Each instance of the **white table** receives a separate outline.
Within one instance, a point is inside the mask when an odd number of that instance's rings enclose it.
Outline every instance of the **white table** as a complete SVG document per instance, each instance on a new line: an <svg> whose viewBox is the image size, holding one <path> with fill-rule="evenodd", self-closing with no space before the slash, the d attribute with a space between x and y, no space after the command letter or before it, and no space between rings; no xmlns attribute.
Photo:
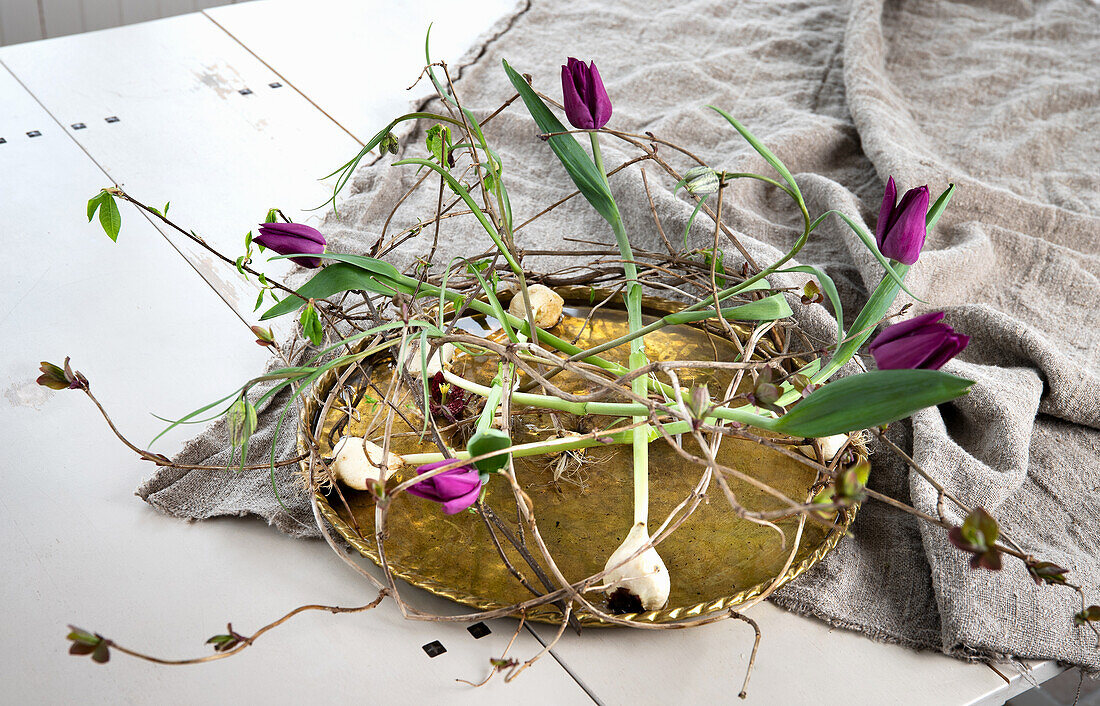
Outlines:
<svg viewBox="0 0 1100 706"><path fill-rule="evenodd" d="M0 199L5 253L0 266L6 344L0 353L4 471L0 476L1 702L192 703L214 699L282 703L325 696L397 703L515 701L534 704L734 702L751 645L751 630L739 621L668 633L602 629L567 636L548 657L508 686L498 679L474 691L454 679L480 680L515 628L514 621L494 621L491 636L476 641L462 626L404 622L390 603L363 615L304 614L236 658L198 667L161 668L117 655L106 668L66 655L65 626L70 622L162 656L199 656L228 619L246 633L302 602L353 605L370 599L370 589L320 543L292 540L250 519L187 524L157 515L131 493L152 468L119 446L83 394L51 392L34 384L38 361L71 355L124 431L143 444L162 426L148 412L173 416L222 395L261 368L265 352L248 344L255 291L231 270L126 207L117 245L84 220L84 201L114 180L155 205L171 199L173 214L222 248L240 248L242 235L273 205L304 221L328 193L316 180L348 157L412 98L403 90L422 62L420 36L430 19L447 28L433 43L436 55L453 62L512 5L509 0L472 3L424 2L414 11L384 0L311 2L264 0L144 24L0 48ZM880 703L997 704L1060 671L1053 663L1036 664L1028 678L1003 665L1010 684L988 667L886 645L763 605L753 614L765 632L747 703ZM513 655L531 657L549 635L542 627L520 633ZM195 430L177 429L157 449L170 454ZM414 601L440 611L459 609L410 588ZM420 647L437 639L448 652L430 659ZM386 71L363 70L384 58Z"/></svg>

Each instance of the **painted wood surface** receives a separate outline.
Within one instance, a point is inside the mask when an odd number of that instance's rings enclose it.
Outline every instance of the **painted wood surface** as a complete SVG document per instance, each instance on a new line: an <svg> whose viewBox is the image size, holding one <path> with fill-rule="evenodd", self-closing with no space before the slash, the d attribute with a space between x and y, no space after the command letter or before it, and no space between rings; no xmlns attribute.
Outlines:
<svg viewBox="0 0 1100 706"><path fill-rule="evenodd" d="M592 703L566 672L549 657L511 686L498 680L475 692L455 679L481 680L514 631L516 621L493 621L490 635L476 640L463 626L405 621L392 604L360 616L303 615L263 639L246 654L220 663L184 668L156 667L117 655L106 667L66 655L66 624L73 623L167 658L208 654L204 641L232 620L236 630L251 631L299 604L317 602L348 606L364 603L375 596L323 543L290 539L253 520L211 521L192 525L157 514L133 495L134 487L153 469L120 446L80 392L54 393L34 384L39 361L71 357L125 432L144 445L163 425L149 414L177 415L220 396L263 368L265 352L250 343L243 325L144 218L128 216L117 245L86 220L83 201L104 183L105 173L8 73L0 67L0 135L16 136L0 145L0 198L3 206L5 257L0 259L0 300L7 343L0 350L0 427L4 444L0 494L0 591L5 628L0 634L0 682L5 703L308 703L322 698L389 703L475 703L512 698L535 704ZM171 155L191 167L174 173L179 182L202 182L210 164L187 159L189 146L179 142ZM173 454L195 429L173 431L155 450ZM447 612L457 608L410 589L414 601L423 608ZM526 659L542 646L524 632L513 649ZM438 639L448 651L431 660L421 646ZM229 190L218 196L233 204L239 193ZM42 132L37 138L22 135L28 125Z"/></svg>
<svg viewBox="0 0 1100 706"><path fill-rule="evenodd" d="M233 257L244 253L244 234L261 222L270 207L282 208L295 221L317 224L323 212L309 210L326 201L330 188L318 180L359 150L359 144L300 95L280 82L275 74L206 17L194 14L143 24L0 49L0 61L10 69L108 175L99 186L117 183L138 199L159 208L171 201L170 217ZM161 228L244 319L254 323L258 287L178 233ZM267 255L259 255L256 266L281 279L293 268L285 261L266 264ZM138 213L129 206L123 210L124 225ZM73 195L74 207L94 193Z"/></svg>
<svg viewBox="0 0 1100 706"><path fill-rule="evenodd" d="M210 9L204 12L364 143L415 100L432 92L426 80L410 90L424 63L424 40L427 29L432 24L432 58L456 67L470 46L497 21L514 11L519 0L472 0L468 2L398 2L391 0L315 0L307 13L296 0L264 0Z"/></svg>

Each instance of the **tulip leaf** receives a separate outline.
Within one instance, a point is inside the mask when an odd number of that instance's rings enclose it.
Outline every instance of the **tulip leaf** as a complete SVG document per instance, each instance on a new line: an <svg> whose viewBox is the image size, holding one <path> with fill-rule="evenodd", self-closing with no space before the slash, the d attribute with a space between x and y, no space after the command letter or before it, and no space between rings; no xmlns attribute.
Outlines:
<svg viewBox="0 0 1100 706"><path fill-rule="evenodd" d="M324 268L297 290L298 296L288 296L269 309L261 316L261 320L267 320L293 312L306 305L309 299L324 299L338 293L359 290L391 295L400 289L376 274L357 265L346 263L339 263Z"/></svg>
<svg viewBox="0 0 1100 706"><path fill-rule="evenodd" d="M519 94L539 128L545 134L552 134L547 139L551 148L566 169L577 188L597 211L611 224L621 219L620 214L603 176L593 161L573 136L567 133L567 129L550 110L523 78L504 60L503 65L510 81Z"/></svg>
<svg viewBox="0 0 1100 706"><path fill-rule="evenodd" d="M792 311L783 294L777 293L761 299L738 306L721 309L722 317L728 320L749 321L770 321L785 318L792 315ZM717 317L712 307L711 309L678 312L664 316L661 320L667 324L681 324L695 322Z"/></svg>
<svg viewBox="0 0 1100 706"><path fill-rule="evenodd" d="M843 311L838 292L832 279L820 269L809 265L801 265L784 269L778 271L783 273L800 272L814 275L820 283L822 289L831 302L838 325L838 340L843 340L845 335Z"/></svg>
<svg viewBox="0 0 1100 706"><path fill-rule="evenodd" d="M720 108L710 105L709 107L717 112L729 122L770 165L778 172L791 188L792 194L800 205L804 207L804 200L798 187L792 175L786 166L779 160L777 156L773 153L739 122L728 113Z"/></svg>
<svg viewBox="0 0 1100 706"><path fill-rule="evenodd" d="M705 204L707 199L707 195L703 195L698 201L686 224L683 235L683 245L684 249L688 248L688 242L689 232L698 214Z"/></svg>
<svg viewBox="0 0 1100 706"><path fill-rule="evenodd" d="M836 213L848 224L851 229L862 241L883 267L887 273L898 285L902 289L916 300L923 303L927 303L907 288L896 270L882 254L878 248L875 239L858 223L842 212L833 210L829 213Z"/></svg>
<svg viewBox="0 0 1100 706"><path fill-rule="evenodd" d="M399 123L410 120L425 119L440 121L464 128L462 121L448 116L425 112L415 112L406 114L394 119L372 137L353 158L321 179L327 179L336 176L332 197L312 210L320 209L332 202L335 208L335 198L351 178L360 161L365 157L386 138L391 134L391 130Z"/></svg>
<svg viewBox="0 0 1100 706"><path fill-rule="evenodd" d="M506 245L501 239L496 227L480 208L476 201L462 183L456 179L443 167L428 160L417 158L409 158L394 162L394 166L400 166L414 164L428 167L440 174L452 190L466 203L499 250L514 272L519 276L523 270Z"/></svg>
<svg viewBox="0 0 1100 706"><path fill-rule="evenodd" d="M904 418L924 408L944 403L966 394L973 382L939 371L918 369L914 370L879 370L851 376L824 385L796 404L775 422L772 430L794 436L821 437L874 427Z"/></svg>
<svg viewBox="0 0 1100 706"><path fill-rule="evenodd" d="M951 183L945 191L938 197L929 210L926 217L926 230L929 231L934 227L942 213L945 209L956 189L955 183Z"/></svg>
<svg viewBox="0 0 1100 706"><path fill-rule="evenodd" d="M512 444L508 435L499 429L488 428L477 431L467 444L467 452L473 457L509 448ZM502 470L509 463L510 453L502 453L473 463L481 473L490 473Z"/></svg>

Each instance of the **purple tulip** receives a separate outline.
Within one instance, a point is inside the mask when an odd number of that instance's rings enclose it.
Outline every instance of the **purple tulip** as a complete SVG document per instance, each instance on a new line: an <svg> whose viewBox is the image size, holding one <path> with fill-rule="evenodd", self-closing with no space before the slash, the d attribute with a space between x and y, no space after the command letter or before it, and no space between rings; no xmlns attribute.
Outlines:
<svg viewBox="0 0 1100 706"><path fill-rule="evenodd" d="M260 233L253 241L282 255L303 253L320 254L325 251L326 239L318 230L308 225L296 223L264 223L259 226ZM320 267L321 259L314 257L293 257L292 261L304 267L311 268Z"/></svg>
<svg viewBox="0 0 1100 706"><path fill-rule="evenodd" d="M945 312L932 312L888 327L871 342L869 349L879 369L924 369L937 370L968 345L969 337L955 332L949 325L940 322Z"/></svg>
<svg viewBox="0 0 1100 706"><path fill-rule="evenodd" d="M477 501L482 486L478 471L469 465L463 465L443 472L430 478L419 481L408 488L408 493L442 504L444 514L455 514L471 506ZM454 463L456 459L447 459L418 467L417 474L424 474L442 466Z"/></svg>
<svg viewBox="0 0 1100 706"><path fill-rule="evenodd" d="M927 185L912 189L905 193L900 202L897 204L897 191L893 178L889 177L877 223L875 236L879 250L884 256L910 266L917 262L926 237L926 219L929 206L929 193Z"/></svg>
<svg viewBox="0 0 1100 706"><path fill-rule="evenodd" d="M589 65L570 56L566 65L562 66L562 81L565 111L570 124L579 129L600 129L607 123L612 114L612 106L594 62Z"/></svg>

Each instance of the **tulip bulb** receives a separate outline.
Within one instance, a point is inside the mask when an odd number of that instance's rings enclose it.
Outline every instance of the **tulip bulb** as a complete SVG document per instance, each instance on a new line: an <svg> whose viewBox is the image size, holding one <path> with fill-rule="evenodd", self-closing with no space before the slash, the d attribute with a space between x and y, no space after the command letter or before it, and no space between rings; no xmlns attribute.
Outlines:
<svg viewBox="0 0 1100 706"><path fill-rule="evenodd" d="M564 301L562 297L551 289L541 284L536 284L528 287L528 295L534 311L535 324L540 328L550 328L557 325L562 318ZM515 295L509 305L509 313L518 318L526 319L526 308L521 291Z"/></svg>
<svg viewBox="0 0 1100 706"><path fill-rule="evenodd" d="M330 471L334 480L342 481L345 485L358 490L366 490L373 481L385 481L398 469L404 465L403 458L393 453L383 454L383 449L376 444L358 437L345 437L340 439L333 448L334 459L330 466Z"/></svg>
<svg viewBox="0 0 1100 706"><path fill-rule="evenodd" d="M450 363L454 356L456 349L452 343L444 343L434 351L430 351L426 366L426 377L430 379L443 370L445 366L449 368ZM416 343L409 346L405 359L405 370L415 378L421 373L422 365L419 347Z"/></svg>
<svg viewBox="0 0 1100 706"><path fill-rule="evenodd" d="M849 438L847 434L839 434L816 439L820 445L826 463L831 462L847 442ZM813 445L799 446L799 450L805 455L816 460L817 454Z"/></svg>
<svg viewBox="0 0 1100 706"><path fill-rule="evenodd" d="M634 559L622 563L651 540L645 522L638 522L632 527L625 540L606 562L605 568L608 572L605 577L606 590L614 597L622 591L637 599L643 610L656 610L661 608L667 603L670 592L670 576L664 563L654 547L649 547Z"/></svg>

